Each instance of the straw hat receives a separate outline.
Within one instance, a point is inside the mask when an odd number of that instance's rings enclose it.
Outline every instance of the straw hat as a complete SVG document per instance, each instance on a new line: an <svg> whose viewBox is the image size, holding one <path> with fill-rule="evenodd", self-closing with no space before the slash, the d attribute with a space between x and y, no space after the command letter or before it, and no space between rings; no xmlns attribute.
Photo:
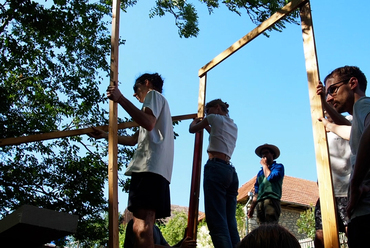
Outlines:
<svg viewBox="0 0 370 248"><path fill-rule="evenodd" d="M265 144L263 145L262 145L256 148L255 152L257 156L262 157L261 152L262 150L266 148L267 149L271 150L274 154L274 159L277 159L280 155L280 151L278 147L274 145L270 144Z"/></svg>

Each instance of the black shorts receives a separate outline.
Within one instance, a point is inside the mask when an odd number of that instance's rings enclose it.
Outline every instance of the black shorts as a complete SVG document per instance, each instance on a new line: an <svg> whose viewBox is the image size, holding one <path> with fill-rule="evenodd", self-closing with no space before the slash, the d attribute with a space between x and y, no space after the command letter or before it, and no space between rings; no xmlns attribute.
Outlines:
<svg viewBox="0 0 370 248"><path fill-rule="evenodd" d="M136 210L143 209L154 210L156 214L156 219L164 218L170 216L171 211L170 200L170 195L169 182L163 177L157 174L148 172L141 173L132 173L130 186L129 191L128 210L134 213Z"/></svg>
<svg viewBox="0 0 370 248"><path fill-rule="evenodd" d="M335 202L336 210L335 208L338 224L338 231L341 232L345 232L345 228L348 224L348 218L346 213L346 209L348 201L348 197L335 197ZM322 230L322 219L320 205L320 199L318 199L315 208L315 229L318 230Z"/></svg>

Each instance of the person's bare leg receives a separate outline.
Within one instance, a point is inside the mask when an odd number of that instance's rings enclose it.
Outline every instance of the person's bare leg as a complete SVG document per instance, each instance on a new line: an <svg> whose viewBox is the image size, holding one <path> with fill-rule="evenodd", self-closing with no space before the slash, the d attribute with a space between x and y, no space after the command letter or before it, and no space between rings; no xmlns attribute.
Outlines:
<svg viewBox="0 0 370 248"><path fill-rule="evenodd" d="M155 211L153 210L141 209L136 211L135 211L134 215L133 230L135 237L136 242L135 243L135 247L138 248L154 248L153 231L153 229L155 221Z"/></svg>
<svg viewBox="0 0 370 248"><path fill-rule="evenodd" d="M315 248L324 248L323 233L323 231L321 230L316 230L315 236L314 243Z"/></svg>

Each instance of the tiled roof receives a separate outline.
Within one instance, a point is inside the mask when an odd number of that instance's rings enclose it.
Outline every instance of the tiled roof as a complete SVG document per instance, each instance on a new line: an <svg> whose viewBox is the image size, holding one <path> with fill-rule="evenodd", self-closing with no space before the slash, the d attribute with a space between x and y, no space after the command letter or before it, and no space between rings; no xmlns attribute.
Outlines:
<svg viewBox="0 0 370 248"><path fill-rule="evenodd" d="M315 205L317 199L318 199L319 195L317 183L312 181L297 178L289 176L285 176L283 182L282 197L281 201L282 205L284 204L306 206ZM239 202L246 203L248 200L248 192L254 192L254 184L257 176L255 176L239 188L238 193L237 201Z"/></svg>

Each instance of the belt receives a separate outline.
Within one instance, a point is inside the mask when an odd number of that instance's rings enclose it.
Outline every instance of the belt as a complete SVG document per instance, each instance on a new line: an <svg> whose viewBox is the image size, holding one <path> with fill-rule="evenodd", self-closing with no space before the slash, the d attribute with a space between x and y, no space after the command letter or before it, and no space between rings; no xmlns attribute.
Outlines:
<svg viewBox="0 0 370 248"><path fill-rule="evenodd" d="M222 159L218 158L210 158L212 159L208 159L211 161L223 163L229 165L231 165L231 162L230 161L226 161Z"/></svg>

